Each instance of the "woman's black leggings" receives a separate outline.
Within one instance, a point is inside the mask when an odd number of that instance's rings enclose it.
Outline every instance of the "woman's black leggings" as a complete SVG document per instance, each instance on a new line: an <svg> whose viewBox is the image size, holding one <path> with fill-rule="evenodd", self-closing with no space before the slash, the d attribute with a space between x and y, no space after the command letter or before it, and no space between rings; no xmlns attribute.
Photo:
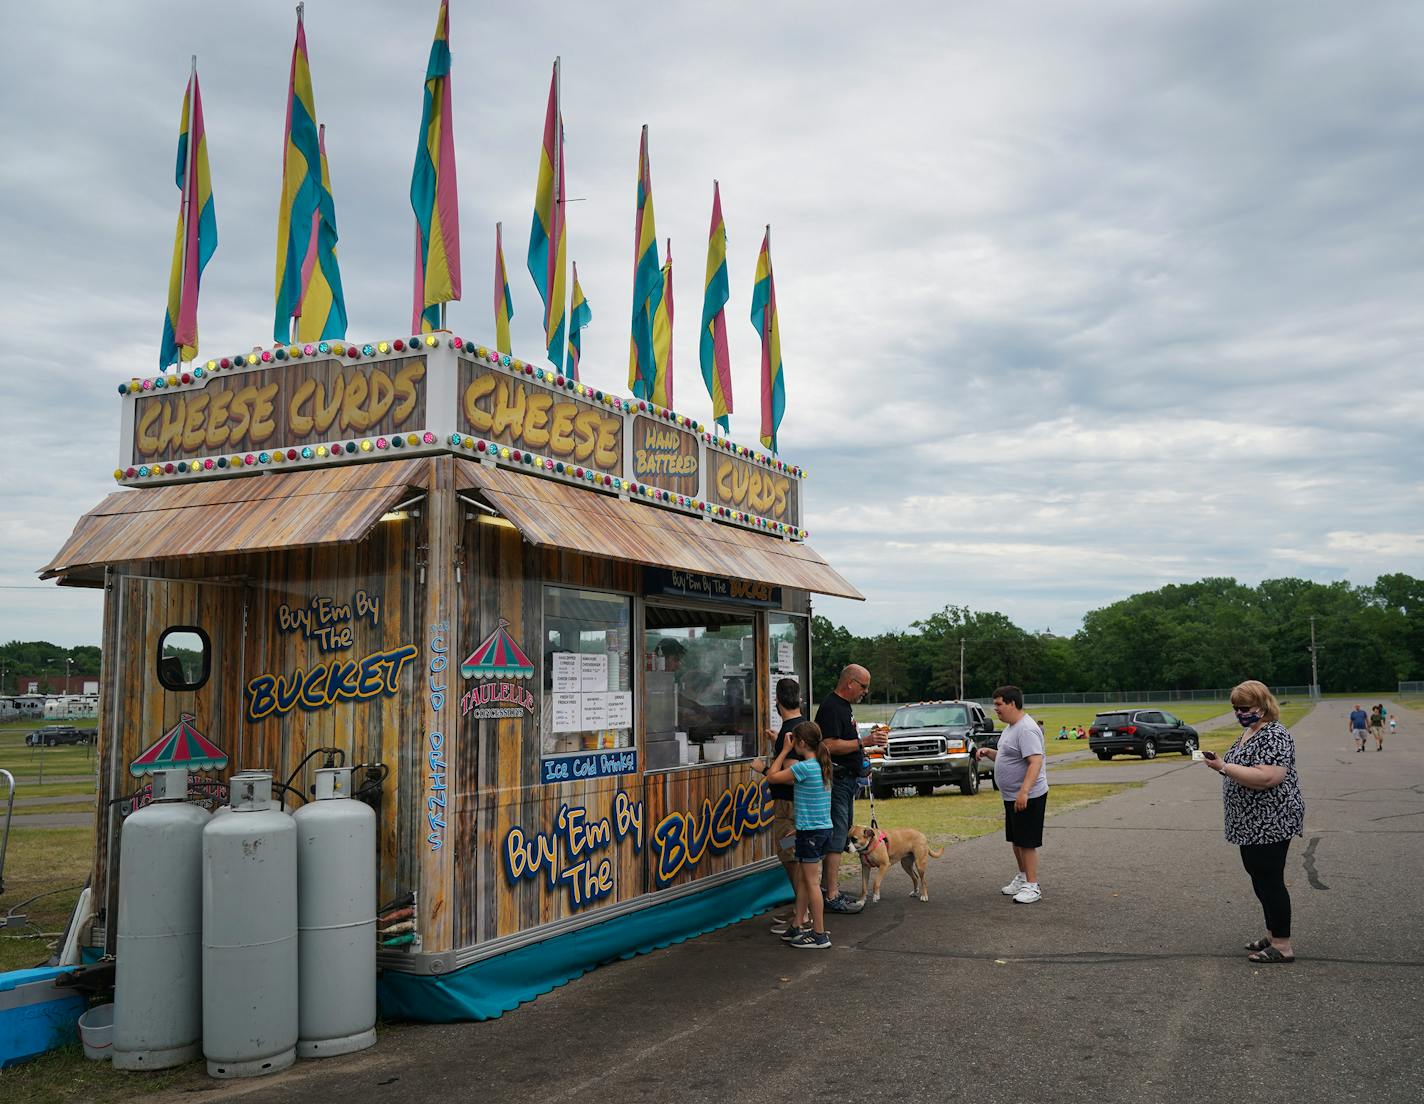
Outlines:
<svg viewBox="0 0 1424 1104"><path fill-rule="evenodd" d="M1280 939L1289 939L1291 932L1291 900L1283 878L1290 838L1276 843L1257 845L1244 845L1240 847L1243 866L1251 879L1254 891L1262 906L1266 925L1270 935Z"/></svg>

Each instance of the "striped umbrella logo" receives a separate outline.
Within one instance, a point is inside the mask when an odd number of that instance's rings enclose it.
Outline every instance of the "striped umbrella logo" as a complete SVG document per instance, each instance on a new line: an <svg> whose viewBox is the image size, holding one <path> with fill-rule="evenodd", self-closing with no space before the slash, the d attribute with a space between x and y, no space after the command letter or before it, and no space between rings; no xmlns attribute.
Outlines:
<svg viewBox="0 0 1424 1104"><path fill-rule="evenodd" d="M508 632L509 621L501 619L496 630L484 639L480 644L461 664L461 673L464 678L496 679L501 678L532 679L534 675L534 665Z"/></svg>
<svg viewBox="0 0 1424 1104"><path fill-rule="evenodd" d="M162 770L184 768L194 771L223 770L228 764L228 755L206 738L194 725L195 715L181 712L179 722L145 750L130 765L130 773L137 778Z"/></svg>

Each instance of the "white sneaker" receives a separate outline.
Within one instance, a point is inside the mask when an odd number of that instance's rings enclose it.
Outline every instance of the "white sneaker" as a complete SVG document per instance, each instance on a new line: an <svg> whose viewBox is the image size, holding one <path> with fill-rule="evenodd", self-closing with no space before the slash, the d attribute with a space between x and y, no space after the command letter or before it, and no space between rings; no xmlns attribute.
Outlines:
<svg viewBox="0 0 1424 1104"><path fill-rule="evenodd" d="M1025 886L1027 882L1025 875L1019 871L1008 885L1002 887L1001 891L1004 895L1013 896L1020 892Z"/></svg>
<svg viewBox="0 0 1424 1104"><path fill-rule="evenodd" d="M1038 883L1026 883L1013 898L1014 903L1034 903L1039 901L1042 896L1041 890Z"/></svg>

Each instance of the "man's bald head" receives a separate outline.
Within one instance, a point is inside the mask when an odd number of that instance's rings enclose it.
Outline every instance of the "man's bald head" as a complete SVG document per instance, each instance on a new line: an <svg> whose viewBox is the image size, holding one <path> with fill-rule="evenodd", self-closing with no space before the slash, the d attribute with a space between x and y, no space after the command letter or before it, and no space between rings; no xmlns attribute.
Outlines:
<svg viewBox="0 0 1424 1104"><path fill-rule="evenodd" d="M856 664L848 664L841 672L835 691L837 695L853 703L861 700L869 692L871 677L869 671L863 666Z"/></svg>

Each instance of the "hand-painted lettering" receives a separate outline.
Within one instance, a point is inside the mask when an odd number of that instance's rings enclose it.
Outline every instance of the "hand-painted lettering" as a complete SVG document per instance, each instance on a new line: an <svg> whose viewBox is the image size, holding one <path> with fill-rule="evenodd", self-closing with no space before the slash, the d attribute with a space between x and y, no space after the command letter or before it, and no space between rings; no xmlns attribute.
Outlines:
<svg viewBox="0 0 1424 1104"><path fill-rule="evenodd" d="M382 696L393 696L398 690L400 677L405 665L418 654L415 645L407 644L391 649L372 653L355 662L335 661L297 669L289 674L264 673L250 679L245 689L247 721L254 723L272 715L281 716L299 705L307 712L327 708L340 702L369 700Z"/></svg>
<svg viewBox="0 0 1424 1104"><path fill-rule="evenodd" d="M735 789L724 791L715 802L705 799L698 814L675 811L664 817L652 830L651 843L655 858L653 870L656 884L660 887L668 885L686 868L693 869L707 856L728 850L740 841L770 825L772 821L772 806L759 783L740 783Z"/></svg>

